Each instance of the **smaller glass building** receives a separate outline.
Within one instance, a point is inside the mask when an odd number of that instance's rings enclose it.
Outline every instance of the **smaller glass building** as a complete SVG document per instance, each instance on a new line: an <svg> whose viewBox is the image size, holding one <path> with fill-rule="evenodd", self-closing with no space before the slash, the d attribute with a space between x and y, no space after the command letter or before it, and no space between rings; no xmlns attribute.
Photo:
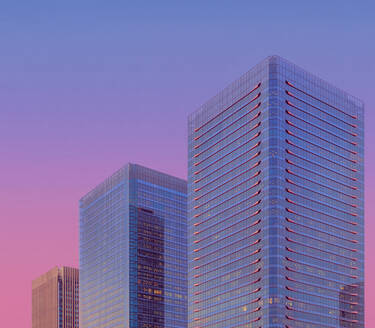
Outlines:
<svg viewBox="0 0 375 328"><path fill-rule="evenodd" d="M187 328L187 184L184 180L134 164L127 164L95 188L80 200L80 293L80 326L86 328L118 328L122 327L151 328Z"/></svg>
<svg viewBox="0 0 375 328"><path fill-rule="evenodd" d="M54 267L54 268L35 279L32 283L32 328L79 328L79 271L77 268L65 267Z"/></svg>

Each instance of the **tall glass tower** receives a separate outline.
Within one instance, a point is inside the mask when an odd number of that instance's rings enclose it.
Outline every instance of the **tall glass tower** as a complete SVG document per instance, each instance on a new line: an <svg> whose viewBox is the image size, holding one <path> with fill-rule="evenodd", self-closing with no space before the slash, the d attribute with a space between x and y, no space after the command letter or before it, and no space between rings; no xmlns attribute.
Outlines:
<svg viewBox="0 0 375 328"><path fill-rule="evenodd" d="M188 281L189 291L188 328L212 328L305 327L313 328L364 327L363 302L364 258L364 106L361 101L285 60L272 55L256 66L189 116L188 129L188 258L189 266Z"/></svg>
<svg viewBox="0 0 375 328"><path fill-rule="evenodd" d="M187 186L186 181L134 164L128 164L100 184L80 200L80 328L187 328Z"/></svg>

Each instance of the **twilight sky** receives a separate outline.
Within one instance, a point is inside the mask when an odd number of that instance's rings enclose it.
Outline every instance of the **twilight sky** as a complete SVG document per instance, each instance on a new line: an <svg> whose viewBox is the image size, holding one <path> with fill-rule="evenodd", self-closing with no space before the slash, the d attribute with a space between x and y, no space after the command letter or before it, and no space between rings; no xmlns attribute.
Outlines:
<svg viewBox="0 0 375 328"><path fill-rule="evenodd" d="M370 169L375 160L375 112L374 82L375 78L375 4L371 1L271 1L184 1L68 0L60 1L0 0L0 292L0 322L2 327L31 327L31 280L56 265L78 265L78 199L126 162L131 161L186 178L186 116L201 104L268 55L278 54L365 101L366 107L366 321L368 327L375 325L375 286L375 237L375 221L375 172Z"/></svg>

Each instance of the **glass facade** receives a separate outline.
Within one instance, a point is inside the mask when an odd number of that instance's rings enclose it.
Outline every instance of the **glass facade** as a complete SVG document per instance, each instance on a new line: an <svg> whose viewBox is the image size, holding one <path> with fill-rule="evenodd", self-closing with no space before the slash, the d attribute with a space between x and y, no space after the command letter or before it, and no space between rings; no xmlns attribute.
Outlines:
<svg viewBox="0 0 375 328"><path fill-rule="evenodd" d="M187 188L186 181L134 164L128 164L113 175L81 199L80 204L80 287L81 297L80 326L84 328L162 328L166 327L187 328Z"/></svg>
<svg viewBox="0 0 375 328"><path fill-rule="evenodd" d="M35 279L32 283L32 328L79 328L79 270L76 268L64 267L56 267Z"/></svg>
<svg viewBox="0 0 375 328"><path fill-rule="evenodd" d="M364 257L364 191L363 187L364 125L364 106L362 102L280 57L272 56L260 63L189 116L188 129L188 283L189 291L188 324L190 328L214 328L303 327L308 328L364 327L363 304Z"/></svg>

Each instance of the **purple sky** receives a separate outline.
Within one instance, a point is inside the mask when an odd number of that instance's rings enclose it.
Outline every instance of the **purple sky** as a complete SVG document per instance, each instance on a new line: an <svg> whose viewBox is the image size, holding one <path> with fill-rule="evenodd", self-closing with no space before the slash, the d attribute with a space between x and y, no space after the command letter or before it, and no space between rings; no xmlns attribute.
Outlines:
<svg viewBox="0 0 375 328"><path fill-rule="evenodd" d="M366 227L367 325L375 324L374 299L370 297L375 291L375 261L370 255L375 249L375 224L371 219L375 214L375 173L370 169L375 160L375 129L374 98L375 54L375 5L370 1L347 2L339 1L186 1L81 1L2 0L0 6L0 261L0 309L1 327L31 327L31 280L55 265L78 265L78 201L80 197L125 163L131 161L182 177L186 177L186 115L268 55L278 54L364 100L366 104Z"/></svg>

